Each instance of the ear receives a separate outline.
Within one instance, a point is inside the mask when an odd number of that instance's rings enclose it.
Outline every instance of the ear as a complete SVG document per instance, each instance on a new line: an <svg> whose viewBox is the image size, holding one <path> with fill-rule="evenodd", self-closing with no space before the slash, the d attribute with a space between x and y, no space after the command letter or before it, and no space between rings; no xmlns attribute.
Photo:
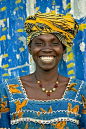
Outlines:
<svg viewBox="0 0 86 129"><path fill-rule="evenodd" d="M64 54L66 50L67 49L64 49L62 54Z"/></svg>
<svg viewBox="0 0 86 129"><path fill-rule="evenodd" d="M28 50L31 55L32 55L31 46L31 42L28 46Z"/></svg>

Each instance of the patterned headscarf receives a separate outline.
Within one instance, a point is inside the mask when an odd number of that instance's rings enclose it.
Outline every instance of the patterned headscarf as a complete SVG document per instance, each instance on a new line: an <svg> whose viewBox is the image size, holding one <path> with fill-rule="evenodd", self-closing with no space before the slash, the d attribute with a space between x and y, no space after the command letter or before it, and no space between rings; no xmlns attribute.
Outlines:
<svg viewBox="0 0 86 129"><path fill-rule="evenodd" d="M32 16L32 15L26 18L24 25L25 32L27 33L27 44L29 44L33 39L33 38L42 34L54 34L60 41L60 42L64 44L65 46L70 47L73 45L73 40L75 37L78 31L78 27L79 28L77 23L72 16L69 15L57 14L51 12L49 13L43 13L40 12L36 13L36 14Z"/></svg>

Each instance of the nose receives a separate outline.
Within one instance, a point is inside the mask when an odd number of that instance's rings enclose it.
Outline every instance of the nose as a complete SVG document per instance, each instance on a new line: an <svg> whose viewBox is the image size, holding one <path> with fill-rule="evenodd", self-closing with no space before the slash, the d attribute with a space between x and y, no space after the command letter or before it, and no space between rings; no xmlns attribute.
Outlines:
<svg viewBox="0 0 86 129"><path fill-rule="evenodd" d="M52 47L51 47L47 45L43 48L43 50L42 51L46 53L51 53L52 51Z"/></svg>

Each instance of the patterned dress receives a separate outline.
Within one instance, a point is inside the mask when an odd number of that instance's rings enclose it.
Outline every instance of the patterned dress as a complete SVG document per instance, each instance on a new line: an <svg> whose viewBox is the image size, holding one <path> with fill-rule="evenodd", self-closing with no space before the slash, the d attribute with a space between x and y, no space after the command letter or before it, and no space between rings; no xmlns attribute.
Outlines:
<svg viewBox="0 0 86 129"><path fill-rule="evenodd" d="M4 82L0 85L0 95L1 99L0 106L0 128L4 128L9 129L7 128L16 129L80 129L86 129L86 83L83 81L76 79L71 78L65 91L61 99L49 100L32 100L28 98L25 90L21 82L20 78L14 78L16 79L11 79Z"/></svg>

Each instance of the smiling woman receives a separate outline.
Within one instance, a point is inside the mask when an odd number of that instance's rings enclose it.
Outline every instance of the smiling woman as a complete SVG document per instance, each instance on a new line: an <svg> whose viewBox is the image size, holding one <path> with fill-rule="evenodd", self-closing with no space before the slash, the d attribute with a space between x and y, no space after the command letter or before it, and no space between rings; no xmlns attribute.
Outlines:
<svg viewBox="0 0 86 129"><path fill-rule="evenodd" d="M39 129L43 128L44 129L55 129L53 128L62 129L85 129L86 127L86 93L86 83L83 81L71 78L68 78L63 76L58 73L58 64L67 47L71 47L73 45L73 41L72 41L76 35L78 31L78 25L72 16L65 16L60 14L46 13L42 14L39 12L33 16L29 16L26 20L24 26L25 30L27 33L27 42L29 51L33 58L36 64L36 71L32 74L24 76L20 78L16 78L6 81L2 84L0 85L1 89L1 97L0 120L0 127L4 128L8 128L17 129L17 128L24 129L35 129L35 128Z"/></svg>
<svg viewBox="0 0 86 129"><path fill-rule="evenodd" d="M44 35L40 35L34 38L29 46L29 51L31 55L32 55L34 60L36 63L36 71L39 67L41 68L42 66L42 69L49 70L51 70L53 67L57 72L57 68L58 62L60 61L62 54L66 51L62 49L64 48L63 47L62 45L55 35L51 34L42 34Z"/></svg>

